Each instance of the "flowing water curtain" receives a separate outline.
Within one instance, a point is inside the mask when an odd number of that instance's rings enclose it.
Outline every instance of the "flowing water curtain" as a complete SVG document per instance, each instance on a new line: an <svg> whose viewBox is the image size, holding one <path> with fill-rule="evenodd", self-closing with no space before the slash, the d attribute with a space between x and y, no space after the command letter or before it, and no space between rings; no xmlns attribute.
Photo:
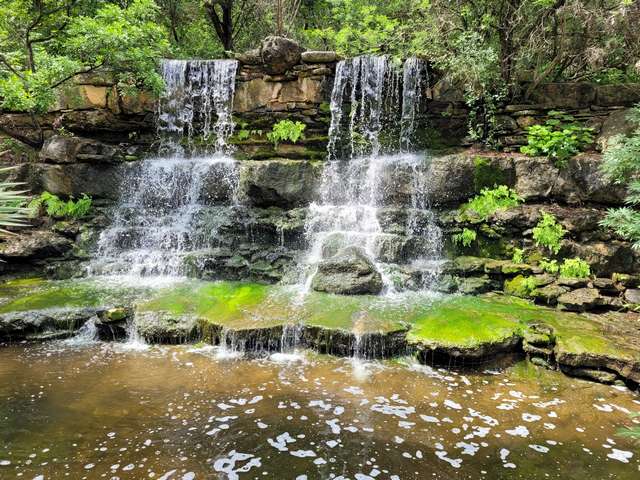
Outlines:
<svg viewBox="0 0 640 480"><path fill-rule="evenodd" d="M400 150L407 152L414 151L417 146L415 135L419 126L424 127L424 119L420 117L426 97L426 92L429 85L428 63L415 57L410 57L404 63L403 68L402 109L400 123L401 127L400 134Z"/></svg>
<svg viewBox="0 0 640 480"><path fill-rule="evenodd" d="M182 152L184 143L191 150L198 150L218 154L228 154L232 151L226 140L233 134L234 124L232 114L236 72L238 63L234 60L162 60L162 73L165 84L165 91L159 102L157 123L162 149L169 152Z"/></svg>
<svg viewBox="0 0 640 480"><path fill-rule="evenodd" d="M357 57L339 62L337 67L330 107L332 118L329 134L329 159L334 160L348 157L352 158L365 155L375 156L384 151L388 152L394 150L395 137L392 133L398 122L400 91L400 73L396 63L388 56L367 56ZM380 136L384 131L384 139Z"/></svg>
<svg viewBox="0 0 640 480"><path fill-rule="evenodd" d="M167 60L163 62L162 71L166 89L158 109L158 130L165 156L146 159L131 165L122 187L120 199L114 210L112 224L101 233L96 255L88 267L91 274L128 274L135 277L160 275L176 277L185 273L184 259L187 254L196 250L218 246L219 240L217 229L207 220L211 217L224 217L230 206L237 203L238 170L236 162L228 155L227 140L234 128L231 117L237 62L232 60L194 61ZM201 134L205 147L201 149L194 137ZM184 143L189 148L189 157L185 152ZM215 138L215 142L206 142L210 138ZM213 151L208 150L212 143Z"/></svg>

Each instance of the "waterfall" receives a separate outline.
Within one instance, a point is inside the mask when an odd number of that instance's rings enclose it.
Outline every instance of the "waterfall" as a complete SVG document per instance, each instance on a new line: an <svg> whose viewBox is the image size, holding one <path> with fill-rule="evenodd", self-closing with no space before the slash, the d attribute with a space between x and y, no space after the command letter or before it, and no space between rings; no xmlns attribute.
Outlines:
<svg viewBox="0 0 640 480"><path fill-rule="evenodd" d="M362 56L338 62L330 107L332 117L329 132L328 159L322 177L318 201L311 204L305 227L309 247L304 263L305 292L309 290L317 264L344 246L359 246L372 259L382 276L387 292L393 292L395 288L391 278L395 263L409 263L432 270L428 264L440 258L441 234L429 205L428 159L426 155L406 151L414 148L413 138L418 126L423 92L427 85L426 65L418 59L406 60L402 73L389 57ZM388 226L381 219L381 212L394 210L407 216L403 225Z"/></svg>
<svg viewBox="0 0 640 480"><path fill-rule="evenodd" d="M159 102L157 123L163 156L146 159L129 166L120 193L120 200L114 210L111 225L102 232L98 241L97 254L88 269L93 274L126 274L135 278L146 276L178 276L183 274L184 255L204 247L215 240L215 231L201 236L197 230L198 216L204 209L235 202L238 179L237 166L229 154L227 141L233 130L232 109L237 62L232 60L196 61L164 60L161 69L166 88ZM202 136L198 142L193 142L196 135Z"/></svg>
<svg viewBox="0 0 640 480"><path fill-rule="evenodd" d="M226 141L233 131L234 127L232 116L233 98L235 90L235 79L237 67L237 60L164 60L160 66L165 84L165 93L158 103L158 130L165 145L174 148L184 139L187 143L191 142L195 133L200 132L205 143L215 135L214 152L220 154L230 152Z"/></svg>

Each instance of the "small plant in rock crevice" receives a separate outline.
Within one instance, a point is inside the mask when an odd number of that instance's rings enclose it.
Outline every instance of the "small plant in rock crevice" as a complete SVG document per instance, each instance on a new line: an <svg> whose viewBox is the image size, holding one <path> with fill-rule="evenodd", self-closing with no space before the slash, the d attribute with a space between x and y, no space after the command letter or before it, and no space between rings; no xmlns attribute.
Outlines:
<svg viewBox="0 0 640 480"><path fill-rule="evenodd" d="M574 117L563 112L557 111L552 111L547 114L551 117L542 125L534 125L527 128L528 138L528 144L521 147L520 152L530 156L545 156L553 161L554 165L559 168L567 167L568 160L594 142L593 128L586 127L576 121Z"/></svg>
<svg viewBox="0 0 640 480"><path fill-rule="evenodd" d="M79 199L74 200L72 196L69 200L65 201L55 195L45 191L39 196L34 199L29 203L28 208L32 217L38 216L43 209L47 216L59 219L78 219L87 215L91 209L92 205L92 198L83 193Z"/></svg>
<svg viewBox="0 0 640 480"><path fill-rule="evenodd" d="M524 253L524 249L515 247L512 257L512 262L515 263L522 264L520 263L525 263Z"/></svg>
<svg viewBox="0 0 640 480"><path fill-rule="evenodd" d="M579 258L580 257L576 257L572 259L565 259L563 263L559 268L560 272L560 276L570 278L588 278L591 273L589 264L585 261Z"/></svg>
<svg viewBox="0 0 640 480"><path fill-rule="evenodd" d="M542 217L533 229L533 238L537 246L541 246L547 249L553 254L557 254L561 247L561 242L566 233L566 229L558 222L553 214L542 211Z"/></svg>
<svg viewBox="0 0 640 480"><path fill-rule="evenodd" d="M482 188L481 193L460 207L461 212L466 216L471 217L478 217L485 221L498 210L505 210L516 206L523 201L516 191L505 185L501 185L494 188Z"/></svg>
<svg viewBox="0 0 640 480"><path fill-rule="evenodd" d="M544 271L544 272L552 274L557 274L559 271L560 267L558 264L557 260L551 260L544 258L539 262L538 266Z"/></svg>
<svg viewBox="0 0 640 480"><path fill-rule="evenodd" d="M475 230L464 228L460 233L453 235L452 239L454 244L458 245L462 245L463 247L468 248L475 241L477 237L477 233Z"/></svg>
<svg viewBox="0 0 640 480"><path fill-rule="evenodd" d="M280 143L286 141L293 143L297 143L300 139L304 138L304 130L306 129L306 125L300 121L282 120L273 125L271 132L267 134L267 138L276 146Z"/></svg>

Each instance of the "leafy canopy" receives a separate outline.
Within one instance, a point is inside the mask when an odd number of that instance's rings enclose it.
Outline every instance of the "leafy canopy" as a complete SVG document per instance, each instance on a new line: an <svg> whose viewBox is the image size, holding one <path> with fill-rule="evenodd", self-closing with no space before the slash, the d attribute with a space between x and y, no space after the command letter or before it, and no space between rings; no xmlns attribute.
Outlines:
<svg viewBox="0 0 640 480"><path fill-rule="evenodd" d="M56 98L56 89L77 74L106 69L114 73L120 87L126 89L143 88L157 93L162 89L162 81L156 67L156 61L166 53L169 45L164 27L157 23L158 8L154 0L131 0L126 7L112 3L87 0L6 0L0 7L0 91L0 107L7 110L45 113Z"/></svg>

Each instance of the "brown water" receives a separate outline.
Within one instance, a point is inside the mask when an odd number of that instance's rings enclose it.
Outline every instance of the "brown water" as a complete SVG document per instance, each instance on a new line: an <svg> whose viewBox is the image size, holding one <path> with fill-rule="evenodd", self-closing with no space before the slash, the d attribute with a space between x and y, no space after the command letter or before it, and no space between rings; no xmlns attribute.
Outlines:
<svg viewBox="0 0 640 480"><path fill-rule="evenodd" d="M515 479L640 479L640 448L630 440L615 435L619 427L632 424L628 413L640 410L640 399L627 390L572 379L521 362L507 368L481 372L458 372L400 363L367 363L308 354L253 360L226 357L212 348L156 347L134 352L116 344L70 345L60 342L47 345L0 347L0 478L53 479L220 479Z"/></svg>

